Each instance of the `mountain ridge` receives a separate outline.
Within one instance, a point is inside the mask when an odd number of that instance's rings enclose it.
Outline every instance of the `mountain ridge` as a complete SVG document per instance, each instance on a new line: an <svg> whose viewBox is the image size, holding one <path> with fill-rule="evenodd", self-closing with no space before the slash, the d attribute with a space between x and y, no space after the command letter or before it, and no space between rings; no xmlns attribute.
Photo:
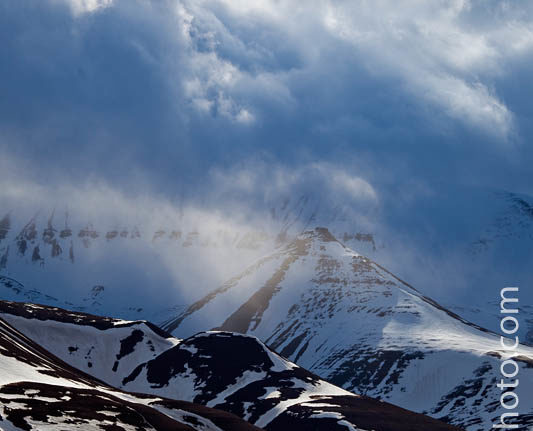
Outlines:
<svg viewBox="0 0 533 431"><path fill-rule="evenodd" d="M332 430L342 431L346 429L386 431L431 430L454 431L460 429L412 412L365 397L357 396L322 381L312 374L280 357L265 346L255 337L224 332L198 334L188 339L174 342L148 362L143 362L139 342L132 344L125 355L136 356L140 362L133 373L127 376L122 386L134 397L148 399L148 406L169 415L165 406L187 408L196 414L204 413L211 417L218 411L230 411L269 430L303 429ZM128 324L116 319L105 318L38 305L0 301L0 319L6 318L26 332L31 332L68 361L71 357L67 340L60 340L49 331L54 328L65 330L72 339L86 338L85 349L95 338L86 328L94 328L108 338ZM101 363L95 362L85 375L92 376L102 374L99 370L110 366L114 357L113 350L122 352L122 332L114 344L108 342ZM34 385L25 389L55 396L59 399L65 396L64 391L48 387L40 388ZM183 388L193 388L194 404L188 404L169 395L184 394ZM153 361L152 379L149 371L146 377L153 382L151 388L143 384L145 370L149 370ZM222 409L202 411L199 402L204 405L216 405ZM114 394L121 393L119 389L112 389L105 405ZM82 391L81 397L87 396L92 392ZM136 381L142 384L132 387L130 383ZM39 331L36 326L45 325L44 330ZM8 385L7 391L12 394L14 389ZM167 429L156 424L155 429ZM129 326L133 333L138 327ZM0 400L4 388L0 387ZM239 430L234 427L220 429ZM143 394L136 391L143 388ZM30 415L32 411L20 414ZM228 352L233 356L227 359Z"/></svg>
<svg viewBox="0 0 533 431"><path fill-rule="evenodd" d="M466 320L427 297L371 260L348 249L322 228L307 233L284 249L264 258L163 325L169 332L182 336L199 329L211 329L242 332L257 336L282 355L329 381L348 390L377 398L469 428L496 418L497 404L490 400L499 400L499 390L491 385L492 379L498 377L499 360L507 355L501 348L498 335ZM523 344L519 346L522 379L532 381L533 348ZM408 387L419 387L424 396L408 396ZM524 398L531 396L527 383L520 389ZM437 384L432 386L423 383L429 380ZM447 368L450 363L458 365Z"/></svg>

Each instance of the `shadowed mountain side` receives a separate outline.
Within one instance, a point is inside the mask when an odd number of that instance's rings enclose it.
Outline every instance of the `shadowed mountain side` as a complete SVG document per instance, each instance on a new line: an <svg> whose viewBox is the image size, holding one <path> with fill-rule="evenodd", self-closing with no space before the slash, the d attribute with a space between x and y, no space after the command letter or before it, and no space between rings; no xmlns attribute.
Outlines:
<svg viewBox="0 0 533 431"><path fill-rule="evenodd" d="M226 332L201 333L184 340L164 338L168 344L153 356L149 355L143 343L146 338L155 343L158 333L150 334L144 322L127 322L48 307L22 303L0 302L2 316L35 336L65 360L73 363L77 361L77 352L91 352L93 362L86 372L107 381L111 365L118 356L129 359L129 367L121 366L111 371L114 381L120 381L119 386L140 398L139 392L175 400L193 401L196 409L199 404L234 414L264 429L285 431L289 420L294 430L341 430L347 426L360 430L392 431L394 422L403 422L416 431L426 430L428 426L439 426L433 429L455 431L457 428L415 413L407 414L404 410L379 401L355 395L334 386L279 356L254 337ZM150 398L150 406L159 410L171 401ZM367 428L361 425L368 417L368 410L377 416L374 424ZM99 398L98 402L107 408L114 402L109 397ZM95 344L95 330L98 338L106 339L106 349ZM292 422L293 411L302 418L301 426ZM78 350L69 349L72 340L76 340ZM84 395L71 397L79 401ZM360 400L364 405L357 409ZM136 331L144 332L142 337ZM46 330L36 330L40 326ZM36 411L43 407L40 403Z"/></svg>

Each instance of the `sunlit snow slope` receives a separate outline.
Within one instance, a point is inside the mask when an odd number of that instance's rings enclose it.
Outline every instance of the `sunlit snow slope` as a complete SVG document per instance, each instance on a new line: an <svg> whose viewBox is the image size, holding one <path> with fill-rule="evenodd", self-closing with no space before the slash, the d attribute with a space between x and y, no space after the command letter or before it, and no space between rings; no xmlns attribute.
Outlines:
<svg viewBox="0 0 533 431"><path fill-rule="evenodd" d="M500 379L500 358L505 356L498 336L463 320L426 297L373 261L350 250L334 238L326 228L318 228L304 234L285 248L263 259L189 307L185 312L165 323L164 328L179 336L186 336L197 331L212 328L255 335L284 356L321 377L348 390L379 398L403 407L428 414L475 431L489 424L501 414L499 403L501 392L494 383ZM520 385L517 392L522 400L533 399L533 348L521 344L516 354L520 367ZM525 404L521 421L526 424L533 419L533 406Z"/></svg>

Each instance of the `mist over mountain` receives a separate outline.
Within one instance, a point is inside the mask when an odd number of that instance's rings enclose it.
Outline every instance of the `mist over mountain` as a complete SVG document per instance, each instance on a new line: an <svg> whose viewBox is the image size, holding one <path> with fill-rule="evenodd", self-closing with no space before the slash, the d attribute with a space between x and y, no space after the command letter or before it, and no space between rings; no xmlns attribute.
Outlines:
<svg viewBox="0 0 533 431"><path fill-rule="evenodd" d="M17 280L27 291L32 289L83 310L132 318L148 318L162 323L167 312L187 306L263 257L286 245L300 234L317 226L326 227L341 242L355 251L375 260L421 291L474 322L495 331L499 329L499 292L503 285L523 286L520 294L522 315L521 336L530 342L533 319L531 307L531 261L530 246L533 236L532 197L503 191L461 187L450 194L437 190L397 203L392 199L386 203L378 192L367 183L327 169L326 173L341 176L352 188L330 185L330 194L288 195L275 182L261 186L259 175L248 175L249 190L223 184L223 178L216 177L221 189L226 189L211 204L184 200L174 202L155 196L135 198L108 187L95 187L77 191L67 187L59 197L29 186L24 195L5 199L6 209L0 220L0 275ZM49 304L50 300L3 289L6 299L38 301ZM327 180L322 167L315 167L315 174ZM307 177L292 178L295 187ZM257 190L262 190L263 200L258 199Z"/></svg>

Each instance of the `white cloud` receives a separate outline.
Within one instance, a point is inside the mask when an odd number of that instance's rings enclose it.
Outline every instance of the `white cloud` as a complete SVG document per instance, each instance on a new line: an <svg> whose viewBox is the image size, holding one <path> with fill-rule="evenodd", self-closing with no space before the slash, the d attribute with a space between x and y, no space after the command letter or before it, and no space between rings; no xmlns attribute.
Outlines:
<svg viewBox="0 0 533 431"><path fill-rule="evenodd" d="M522 3L439 0L377 1L311 0L305 3L281 0L243 1L217 0L67 0L74 10L91 15L50 33L47 26L27 25L30 32L12 40L13 69L6 80L25 68L29 71L13 81L5 103L6 114L17 108L11 120L5 115L5 131L24 138L11 142L3 140L8 148L18 145L30 157L42 156L22 141L31 137L90 170L115 173L112 158L128 159L152 170L154 178L178 172L192 176L224 161L224 156L247 159L254 153L270 154L287 163L328 158L346 167L348 157L374 159L376 165L389 162L388 171L397 171L398 160L434 174L430 161L419 163L421 148L432 145L441 156L462 158L460 146L509 141L528 132L526 96L515 90L514 77L523 80L533 46L532 13ZM523 145L510 152L506 146L490 150L518 158L526 152ZM109 163L96 161L97 153L107 151L107 146L121 150L109 153ZM47 23L55 27L54 14L65 12L52 8ZM42 77L42 85L33 88L33 75ZM477 172L485 170L486 161L477 161ZM457 170L472 171L465 161ZM49 150L47 163L58 160ZM174 168L171 158L184 165ZM478 129L491 135L479 137Z"/></svg>
<svg viewBox="0 0 533 431"><path fill-rule="evenodd" d="M234 193L247 194L264 202L283 196L313 194L319 195L323 194L329 198L334 197L336 201L351 205L363 204L373 207L378 203L378 194L374 188L368 181L357 175L352 174L343 169L325 162L304 164L298 167L286 167L282 165L251 161L240 167L235 166L229 169L215 169L210 172L210 181L217 194L230 195Z"/></svg>
<svg viewBox="0 0 533 431"><path fill-rule="evenodd" d="M379 69L378 64L387 73L401 78L411 93L420 100L431 103L453 118L502 138L506 139L513 129L513 114L490 87L491 77L496 77L505 72L505 62L526 50L530 39L524 23L511 22L504 16L490 27L475 28L465 16L473 8L470 1L452 1L430 2L412 1L405 3L382 1L374 3L360 1L351 4L343 3L329 7L324 22L332 34L350 43L365 56L368 67ZM517 47L509 50L508 45Z"/></svg>
<svg viewBox="0 0 533 431"><path fill-rule="evenodd" d="M142 180L123 189L103 180L89 178L79 185L58 178L58 182L40 183L27 174L24 163L0 151L0 207L4 212L0 214L0 218L9 213L12 217L14 231L20 231L32 216L38 215L40 224L44 224L52 212L56 214L56 226L62 222L63 214L68 211L69 228L78 230L89 223L101 232L117 229L138 229L141 236L135 243L128 241L117 244L110 250L106 245L105 239L93 245L87 253L104 268L108 256L113 256L114 263L131 265L153 275L153 285L147 286L132 279L132 296L146 294L146 289L170 289L174 285L176 297L189 300L198 299L199 292L205 293L240 271L259 257L260 250L234 247L229 240L227 245L221 238L240 238L249 233L270 233L273 239L277 231L268 232L268 214L255 213L253 208L246 205L238 206L234 203L215 208L195 202L171 199L146 186ZM176 243L168 240L170 230L179 230L183 235L183 242L190 232L199 232L199 244L209 241L210 247L201 246L176 248ZM154 233L165 228L167 241L161 240L155 247L153 240ZM173 282L172 286L161 286L157 277L167 278ZM117 279L124 281L129 275L122 274ZM246 188L246 180L244 172L241 179Z"/></svg>
<svg viewBox="0 0 533 431"><path fill-rule="evenodd" d="M183 85L186 97L191 101L193 106L201 112L219 115L237 123L250 124L254 122L254 114L234 96L234 90L243 81L243 72L232 63L219 57L215 51L218 42L213 31L205 28L203 32L196 26L195 17L181 2L176 9L182 31L181 32L188 55L188 64L190 71L184 80ZM207 51L198 51L195 46L196 41L192 35L200 31L202 41L206 46ZM217 19L207 14L212 24Z"/></svg>
<svg viewBox="0 0 533 431"><path fill-rule="evenodd" d="M58 1L65 2L71 7L72 12L75 16L79 16L86 13L92 13L97 11L97 10L111 6L114 0L53 0L57 2Z"/></svg>
<svg viewBox="0 0 533 431"><path fill-rule="evenodd" d="M366 181L359 177L349 175L345 172L341 171L339 172L335 172L331 175L330 180L333 186L341 189L347 193L354 199L369 199L374 201L377 200L377 194L371 185Z"/></svg>
<svg viewBox="0 0 533 431"><path fill-rule="evenodd" d="M452 119L495 136L505 142L513 131L514 115L493 86L494 79L506 73L506 63L516 57L527 55L533 47L532 19L528 13L518 13L519 6L506 2L492 5L463 0L444 0L436 2L413 0L399 3L395 1L341 1L315 0L301 7L293 2L268 0L252 1L203 0L199 2L183 1L178 8L191 56L191 74L185 83L189 96L196 107L205 112L215 111L235 121L254 119L259 115L253 102L242 104L250 95L261 91L264 97L279 97L278 102L282 105L294 103L293 86L297 85L301 76L312 76L322 73L324 53L335 48L332 43L347 43L353 46L352 52L340 51L364 64L371 74L399 79L413 99L424 105L429 104ZM273 55L286 45L296 48L304 61L297 70L269 71L261 68L258 58ZM220 48L235 47L240 57L237 61L220 55ZM257 36L275 29L279 31L278 38L264 39ZM488 18L475 21L480 8L487 12ZM255 67L252 73L238 62L252 62ZM202 49L197 48L201 39Z"/></svg>
<svg viewBox="0 0 533 431"><path fill-rule="evenodd" d="M496 95L480 82L470 84L458 78L451 76L428 76L425 82L419 83L425 86L426 91L425 95L429 101L441 106L449 115L467 122L494 135L500 135L505 138L512 130L513 122L512 114L505 105Z"/></svg>

